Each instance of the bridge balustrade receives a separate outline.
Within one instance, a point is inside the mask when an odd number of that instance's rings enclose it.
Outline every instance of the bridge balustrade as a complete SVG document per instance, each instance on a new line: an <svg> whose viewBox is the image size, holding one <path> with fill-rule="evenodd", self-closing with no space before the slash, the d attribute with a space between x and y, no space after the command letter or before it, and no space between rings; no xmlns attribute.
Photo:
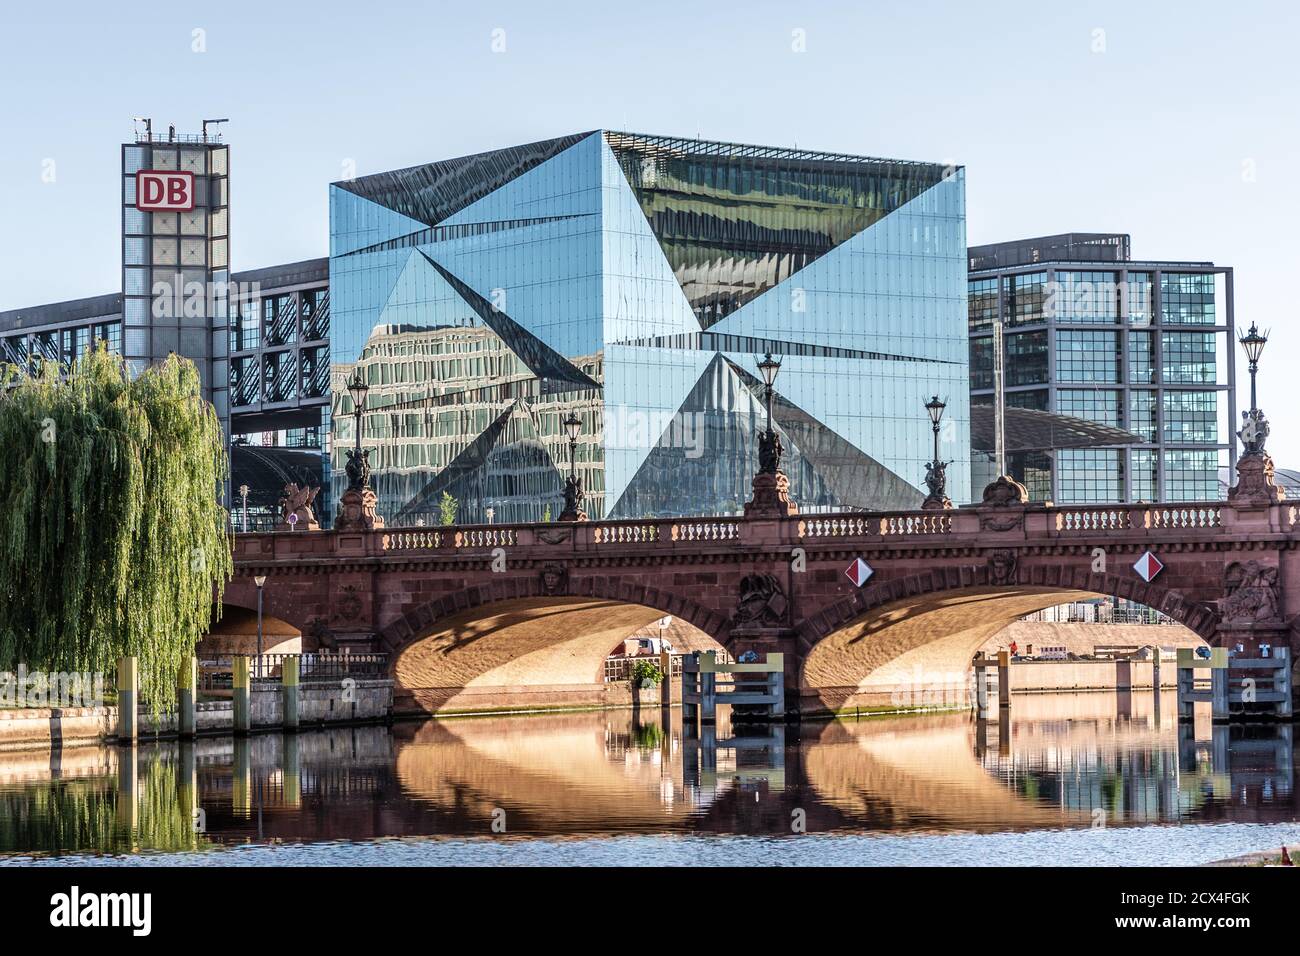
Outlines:
<svg viewBox="0 0 1300 956"><path fill-rule="evenodd" d="M1148 522L1146 526L1150 528L1171 529L1221 528L1221 506L1216 504L1190 504L1181 506L1157 506L1146 508Z"/></svg>
<svg viewBox="0 0 1300 956"><path fill-rule="evenodd" d="M740 518L717 518L713 519L680 519L672 523L671 536L673 541L728 541L740 539Z"/></svg>
<svg viewBox="0 0 1300 956"><path fill-rule="evenodd" d="M641 543L652 543L660 540L661 528L657 522L619 522L617 523L592 523L590 530L592 543L597 545L606 544Z"/></svg>

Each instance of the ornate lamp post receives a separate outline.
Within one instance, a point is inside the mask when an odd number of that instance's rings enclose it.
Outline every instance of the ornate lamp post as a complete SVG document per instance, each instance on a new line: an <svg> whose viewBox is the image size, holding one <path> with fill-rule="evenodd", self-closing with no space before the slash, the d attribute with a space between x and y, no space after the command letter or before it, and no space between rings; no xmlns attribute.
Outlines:
<svg viewBox="0 0 1300 956"><path fill-rule="evenodd" d="M1253 321L1248 333L1239 334L1239 341L1247 357L1251 384L1250 389L1250 409L1243 413L1243 425L1238 435L1242 439L1244 456L1264 454L1265 441L1269 432L1269 428L1266 418L1257 406L1257 397L1256 384L1259 359L1268 340L1268 332L1260 333Z"/></svg>
<svg viewBox="0 0 1300 956"><path fill-rule="evenodd" d="M780 361L773 359L771 353L767 352L763 361L756 364L764 380L767 427L760 439L760 464L759 473L776 475L779 470L782 449L780 441L773 427L772 403L774 392L774 383L781 367Z"/></svg>
<svg viewBox="0 0 1300 956"><path fill-rule="evenodd" d="M242 500L242 531L247 534L248 528L248 509L247 500L250 488L247 484L241 484L238 490Z"/></svg>
<svg viewBox="0 0 1300 956"><path fill-rule="evenodd" d="M346 387L353 401L355 422L355 434L354 457L362 457L361 435L364 406L369 388L360 373L360 369L355 369L352 377L348 382ZM367 466L363 475L364 483L368 485L369 470Z"/></svg>
<svg viewBox="0 0 1300 956"><path fill-rule="evenodd" d="M576 472L576 445L582 430L582 420L572 411L562 423L568 439L570 472L565 485L564 494L565 502L564 509L559 518L560 521L584 521L588 518L581 506L584 495L581 482Z"/></svg>
<svg viewBox="0 0 1300 956"><path fill-rule="evenodd" d="M1253 322L1248 332L1244 334L1239 334L1239 341L1245 352L1248 360L1251 383L1251 398L1250 407L1252 411L1257 409L1256 382L1259 360L1264 347L1268 340L1268 330L1261 334L1257 329L1257 325Z"/></svg>
<svg viewBox="0 0 1300 956"><path fill-rule="evenodd" d="M924 406L932 423L933 437L933 460L927 465L925 481L929 493L922 505L922 510L941 510L951 508L953 503L946 495L946 466L951 462L945 462L940 459L939 450L941 422L946 405L936 394Z"/></svg>
<svg viewBox="0 0 1300 956"><path fill-rule="evenodd" d="M782 363L769 353L756 365L763 379L767 421L765 430L759 435L759 469L753 480L753 499L745 504L744 512L747 517L781 517L797 513L797 508L789 499L788 491L789 483L787 476L779 470L783 449L780 438L774 427L773 406L774 384Z"/></svg>
<svg viewBox="0 0 1300 956"><path fill-rule="evenodd" d="M1261 333L1254 322L1245 334L1239 333L1239 341L1247 357L1251 382L1249 410L1242 412L1242 427L1237 433L1243 444L1243 453L1236 465L1238 480L1228 494L1229 501L1253 501L1275 502L1283 499L1286 492L1274 482L1274 466L1264 447L1270 430L1265 414L1258 408L1256 383L1259 360L1268 339L1268 331Z"/></svg>
<svg viewBox="0 0 1300 956"><path fill-rule="evenodd" d="M346 386L354 406L355 430L354 448L347 451L348 461L345 469L349 480L347 489L341 498L338 515L334 524L335 530L370 530L384 526L384 520L377 515L375 509L377 497L370 487L369 449L362 449L361 440L364 410L369 388L357 367Z"/></svg>

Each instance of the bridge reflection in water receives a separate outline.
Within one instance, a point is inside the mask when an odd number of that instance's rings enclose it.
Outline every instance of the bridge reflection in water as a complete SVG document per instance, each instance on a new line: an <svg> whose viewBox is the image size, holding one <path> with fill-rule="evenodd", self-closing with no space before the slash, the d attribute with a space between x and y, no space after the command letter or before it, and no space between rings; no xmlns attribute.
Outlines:
<svg viewBox="0 0 1300 956"><path fill-rule="evenodd" d="M454 836L543 837L628 833L789 834L801 823L809 833L902 833L985 832L1188 822L1291 822L1299 818L1291 726L1177 726L1170 693L1156 722L1151 695L1019 696L1009 717L983 722L953 714L745 729L721 723L698 738L684 732L676 711L666 727L655 710L451 720L254 737L142 746L137 750L98 748L0 756L0 849L7 853L198 851L236 844Z"/></svg>

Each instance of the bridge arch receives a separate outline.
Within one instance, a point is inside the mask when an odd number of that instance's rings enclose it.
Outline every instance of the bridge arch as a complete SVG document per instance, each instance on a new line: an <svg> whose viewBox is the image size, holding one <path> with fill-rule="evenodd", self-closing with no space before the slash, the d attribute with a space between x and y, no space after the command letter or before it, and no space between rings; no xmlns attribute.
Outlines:
<svg viewBox="0 0 1300 956"><path fill-rule="evenodd" d="M255 654L257 647L257 613L255 608L249 608L224 600L220 606L214 608L209 630L201 639L196 650L200 654ZM264 611L262 622L262 646L264 654L274 654L311 652L319 649L318 641L294 623Z"/></svg>
<svg viewBox="0 0 1300 956"><path fill-rule="evenodd" d="M722 615L673 594L596 577L570 582L542 574L456 591L418 606L379 634L378 646L389 653L397 709L412 712L464 712L520 708L599 706L631 702L627 683L607 684L604 679L604 662L622 640L670 614L680 635L683 625L692 632L692 644L717 647L725 641L728 622Z"/></svg>
<svg viewBox="0 0 1300 956"><path fill-rule="evenodd" d="M1117 596L1159 610L1206 641L1213 641L1218 616L1205 605L1191 601L1182 592L1127 577L1062 566L1025 569L999 576L990 566L933 570L880 582L839 601L800 622L796 627L800 661L798 683L805 710L898 704L900 693L907 695L921 687L941 693L955 693L965 686L973 654L1000 630L1029 613L1070 601Z"/></svg>

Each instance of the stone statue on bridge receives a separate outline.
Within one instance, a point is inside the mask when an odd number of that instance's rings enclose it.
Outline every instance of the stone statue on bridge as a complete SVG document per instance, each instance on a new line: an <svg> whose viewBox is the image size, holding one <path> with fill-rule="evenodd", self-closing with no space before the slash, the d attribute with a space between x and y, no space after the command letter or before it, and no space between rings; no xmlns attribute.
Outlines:
<svg viewBox="0 0 1300 956"><path fill-rule="evenodd" d="M759 473L774 475L778 473L781 459L783 454L783 446L778 433L773 429L768 429L760 434L759 449Z"/></svg>
<svg viewBox="0 0 1300 956"><path fill-rule="evenodd" d="M952 508L952 503L946 494L946 467L952 462L936 461L926 462L926 473L924 481L929 493L922 505L922 510L935 510L948 509Z"/></svg>
<svg viewBox="0 0 1300 956"><path fill-rule="evenodd" d="M312 505L319 491L319 487L300 487L297 483L291 482L284 486L283 495L279 503L282 511L281 520L276 530L281 531L312 531L319 530L320 526L314 516Z"/></svg>
<svg viewBox="0 0 1300 956"><path fill-rule="evenodd" d="M1257 408L1242 412L1243 426L1237 433L1243 443L1243 455L1259 455L1265 453L1265 443L1270 431L1268 422L1263 412Z"/></svg>
<svg viewBox="0 0 1300 956"><path fill-rule="evenodd" d="M334 531L366 531L385 527L384 519L377 514L377 495L369 486L370 468L368 461L369 449L347 449L348 460L345 469L349 482L348 488L341 496L338 513L334 522Z"/></svg>

